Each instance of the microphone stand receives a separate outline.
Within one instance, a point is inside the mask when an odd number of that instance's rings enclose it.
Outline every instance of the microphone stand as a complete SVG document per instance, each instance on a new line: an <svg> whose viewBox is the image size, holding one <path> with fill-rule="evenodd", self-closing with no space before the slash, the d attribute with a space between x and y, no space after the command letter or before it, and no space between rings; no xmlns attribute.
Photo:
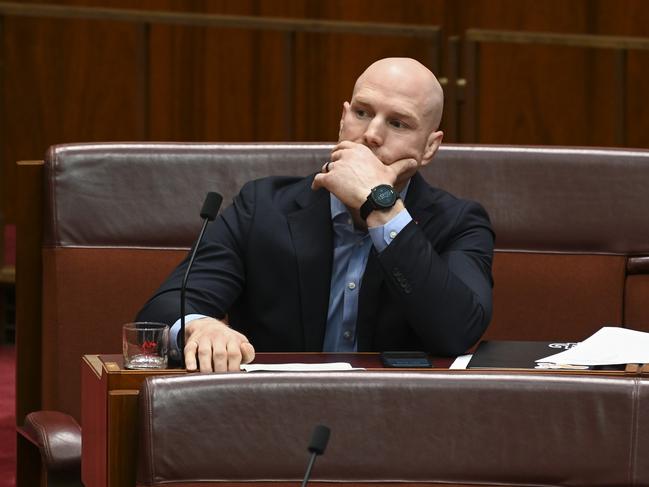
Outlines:
<svg viewBox="0 0 649 487"><path fill-rule="evenodd" d="M198 250L207 226L209 222L215 219L222 201L222 196L215 192L208 192L200 214L204 221L196 243L193 249L181 284L180 295L180 327L178 340L177 340L180 351L180 356L181 368L185 368L184 350L185 342L185 312L186 290L188 278Z"/></svg>
<svg viewBox="0 0 649 487"><path fill-rule="evenodd" d="M311 471L314 464L317 456L318 456L318 453L314 451L311 454L304 478L302 482L301 487L307 487L307 485L311 475Z"/></svg>
<svg viewBox="0 0 649 487"><path fill-rule="evenodd" d="M315 462L317 456L323 454L327 446L330 434L330 430L327 426L321 425L317 425L314 429L310 443L307 450L312 453L311 454L305 475L301 485L301 487L306 487L310 477L312 468Z"/></svg>
<svg viewBox="0 0 649 487"><path fill-rule="evenodd" d="M205 218L197 241L192 252L181 286L180 297L180 319L181 319L178 343L181 357L181 368L185 368L184 350L185 342L185 304L186 286L191 269L193 263L199 246L207 226L210 220Z"/></svg>

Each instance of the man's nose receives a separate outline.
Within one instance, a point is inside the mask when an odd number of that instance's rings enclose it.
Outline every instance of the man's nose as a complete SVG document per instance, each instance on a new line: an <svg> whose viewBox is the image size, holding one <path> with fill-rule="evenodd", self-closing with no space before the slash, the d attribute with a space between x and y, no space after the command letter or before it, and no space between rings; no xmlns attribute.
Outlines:
<svg viewBox="0 0 649 487"><path fill-rule="evenodd" d="M378 117L374 117L367 126L363 136L364 143L369 147L378 147L382 145L383 141L383 125Z"/></svg>

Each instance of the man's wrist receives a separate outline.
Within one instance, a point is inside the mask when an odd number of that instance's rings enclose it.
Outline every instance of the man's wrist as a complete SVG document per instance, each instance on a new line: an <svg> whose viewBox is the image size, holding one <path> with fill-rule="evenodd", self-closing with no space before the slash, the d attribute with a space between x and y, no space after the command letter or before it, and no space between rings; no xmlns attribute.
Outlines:
<svg viewBox="0 0 649 487"><path fill-rule="evenodd" d="M181 355L180 350L178 343L178 335L179 335L181 319L179 318L170 328L170 354L173 359L179 359ZM198 319L204 318L207 316L200 314L189 314L185 316L185 324L186 328L189 323Z"/></svg>
<svg viewBox="0 0 649 487"><path fill-rule="evenodd" d="M403 201L399 198L394 205L390 209L381 211L377 210L371 212L368 216L366 220L368 227L376 227L385 225L387 223L400 213L405 207Z"/></svg>
<svg viewBox="0 0 649 487"><path fill-rule="evenodd" d="M380 253L384 251L396 238L405 227L412 221L412 218L406 207L389 221L383 225L379 226L374 226L368 227L368 231L376 251Z"/></svg>

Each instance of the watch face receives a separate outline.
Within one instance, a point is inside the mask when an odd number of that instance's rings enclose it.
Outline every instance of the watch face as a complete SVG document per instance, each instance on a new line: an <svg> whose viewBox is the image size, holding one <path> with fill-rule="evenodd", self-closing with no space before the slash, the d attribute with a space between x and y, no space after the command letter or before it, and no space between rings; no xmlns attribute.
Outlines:
<svg viewBox="0 0 649 487"><path fill-rule="evenodd" d="M384 208L389 208L393 206L396 201L397 195L395 191L391 186L387 185L379 185L372 190L372 198L377 205Z"/></svg>

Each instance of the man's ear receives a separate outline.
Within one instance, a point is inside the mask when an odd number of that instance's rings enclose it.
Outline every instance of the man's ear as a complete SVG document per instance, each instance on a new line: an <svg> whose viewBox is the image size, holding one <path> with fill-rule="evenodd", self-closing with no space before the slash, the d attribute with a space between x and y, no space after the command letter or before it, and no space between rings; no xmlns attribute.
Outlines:
<svg viewBox="0 0 649 487"><path fill-rule="evenodd" d="M350 109L350 105L349 102L345 101L342 108L340 121L339 124L339 138L341 136L344 124L344 120Z"/></svg>
<svg viewBox="0 0 649 487"><path fill-rule="evenodd" d="M428 164L433 158L438 149L441 144L443 137L443 131L434 131L429 134L426 142L426 146L422 157L421 166Z"/></svg>

